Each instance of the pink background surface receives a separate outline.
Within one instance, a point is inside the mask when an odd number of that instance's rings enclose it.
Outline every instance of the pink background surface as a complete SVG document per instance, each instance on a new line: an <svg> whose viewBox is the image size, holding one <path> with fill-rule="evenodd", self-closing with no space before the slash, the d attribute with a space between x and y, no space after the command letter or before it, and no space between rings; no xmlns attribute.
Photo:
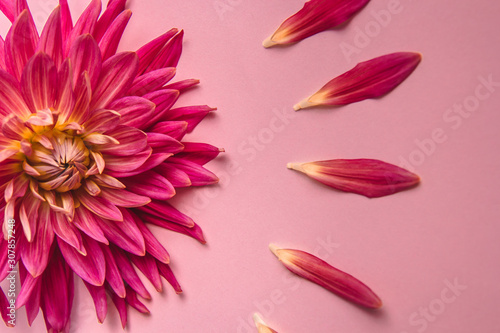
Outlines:
<svg viewBox="0 0 500 333"><path fill-rule="evenodd" d="M185 47L176 78L200 78L203 84L183 96L178 105L207 104L220 108L216 114L206 119L188 139L208 142L226 149L226 154L208 166L222 178L219 187L183 191L175 201L178 207L192 216L202 226L209 244L205 246L175 233L155 231L172 256L172 265L185 292L179 298L168 285L160 295L147 283L154 299L146 304L152 313L148 317L129 310L128 332L234 332L238 333L257 332L247 321L253 312L261 312L266 322L281 333L326 332L456 332L500 332L500 318L498 309L500 265L499 156L500 84L488 90L481 86L480 77L500 82L499 1L402 1L382 27L373 14L390 8L391 0L374 0L345 27L318 34L291 47L265 50L260 44L284 19L302 7L303 0L242 0L128 1L134 13L120 49L135 49L173 26L185 29ZM293 113L293 105L360 61L395 51L417 51L423 53L423 62L408 80L387 96L335 109L314 109ZM303 162L335 158L376 158L399 165L406 160L423 181L417 189L374 200L357 195L337 192L286 168L286 162ZM319 254L323 259L365 281L384 300L384 307L375 313L363 310L317 286L292 276L266 248L270 242ZM81 282L77 283L72 332L113 332L121 330L116 310L111 306L105 324L98 324L91 299ZM38 24L44 23L56 0L29 1ZM19 312L17 332L29 332L23 309ZM75 18L86 5L86 1L69 1ZM464 103L474 110L460 115L451 109ZM43 319L40 314L31 332L44 331ZM341 49L348 44L357 50L349 57ZM453 292L447 285L457 282L466 289ZM9 26L2 17L1 30L3 36ZM435 132L442 133L437 142L430 143ZM478 92L489 96L479 100L474 96ZM362 41L360 31L370 34Z"/></svg>

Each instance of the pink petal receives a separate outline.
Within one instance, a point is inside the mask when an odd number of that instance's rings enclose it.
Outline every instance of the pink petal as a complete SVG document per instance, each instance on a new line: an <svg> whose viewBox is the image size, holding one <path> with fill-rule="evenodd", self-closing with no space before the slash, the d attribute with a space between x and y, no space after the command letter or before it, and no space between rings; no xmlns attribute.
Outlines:
<svg viewBox="0 0 500 333"><path fill-rule="evenodd" d="M68 40L69 35L73 28L73 24L67 0L59 0L59 4L61 8L61 29L63 40L64 41Z"/></svg>
<svg viewBox="0 0 500 333"><path fill-rule="evenodd" d="M92 90L90 78L88 72L84 71L76 83L74 91L75 95L75 105L73 111L70 113L68 121L70 123L75 123L80 124L84 122L89 118L90 112L89 107L92 96Z"/></svg>
<svg viewBox="0 0 500 333"><path fill-rule="evenodd" d="M55 217L52 221L52 226L55 234L58 236L57 239L60 245L62 243L60 240L64 241L69 246L73 247L75 253L77 252L85 257L87 255L87 251L83 243L81 234L78 228L77 228L65 218L67 217L58 212L54 213Z"/></svg>
<svg viewBox="0 0 500 333"><path fill-rule="evenodd" d="M182 42L184 33L182 29L181 31L168 41L163 48L157 55L148 67L146 71L147 72L167 67L176 67L179 61L182 51Z"/></svg>
<svg viewBox="0 0 500 333"><path fill-rule="evenodd" d="M151 147L145 150L132 156L122 156L104 155L106 163L107 173L114 177L126 177L134 175L143 171L138 169L147 162L150 158L152 151ZM132 172L129 170L137 170L137 172Z"/></svg>
<svg viewBox="0 0 500 333"><path fill-rule="evenodd" d="M415 69L421 61L421 56L419 53L407 52L399 52L386 55L367 61L360 63L354 68L330 81L317 92L308 98L294 106L294 110L319 105L344 105L361 101L365 99L381 97L391 91L405 80Z"/></svg>
<svg viewBox="0 0 500 333"><path fill-rule="evenodd" d="M99 225L99 220L95 218L95 215L85 208L81 206L75 210L75 214L73 222L76 227L92 238L97 241L105 244L109 244L109 243Z"/></svg>
<svg viewBox="0 0 500 333"><path fill-rule="evenodd" d="M168 68L163 68L153 71L147 73L140 76L135 79L131 88L129 91L129 95L143 96L149 93L161 88L167 83L175 76L176 70L174 67L166 67Z"/></svg>
<svg viewBox="0 0 500 333"><path fill-rule="evenodd" d="M128 168L133 171L127 171L122 169L121 171L116 172L114 171L109 174L116 177L129 177L141 174L156 167L161 164L166 160L173 154L169 153L154 153L141 165L137 168Z"/></svg>
<svg viewBox="0 0 500 333"><path fill-rule="evenodd" d="M162 291L162 284L159 272L156 264L156 260L150 255L146 253L146 256L142 256L128 255L133 264L145 275L159 293Z"/></svg>
<svg viewBox="0 0 500 333"><path fill-rule="evenodd" d="M102 286L95 286L84 281L85 285L93 299L96 311L97 316L99 323L103 323L106 317L107 313L107 301L105 288Z"/></svg>
<svg viewBox="0 0 500 333"><path fill-rule="evenodd" d="M30 116L31 112L25 102L21 94L19 85L15 79L11 75L4 71L0 69L0 115L5 116L12 114L16 115L23 120L25 120Z"/></svg>
<svg viewBox="0 0 500 333"><path fill-rule="evenodd" d="M111 297L114 304L118 311L123 329L125 329L127 321L127 308L126 304L125 299L120 297L113 293L111 293Z"/></svg>
<svg viewBox="0 0 500 333"><path fill-rule="evenodd" d="M171 198L176 194L175 189L172 185L166 178L151 170L150 170L136 176L120 179L125 184L127 189L130 191L140 195L143 195L149 198L159 200L167 200Z"/></svg>
<svg viewBox="0 0 500 333"><path fill-rule="evenodd" d="M5 70L6 70L5 57L5 44L4 40L0 35L0 69ZM1 5L2 1L1 3L0 1L0 7Z"/></svg>
<svg viewBox="0 0 500 333"><path fill-rule="evenodd" d="M99 46L104 60L105 60L116 54L117 48L122 36L125 29L130 19L132 14L132 10L125 10L115 19L104 35L100 41Z"/></svg>
<svg viewBox="0 0 500 333"><path fill-rule="evenodd" d="M73 111L76 101L76 97L73 90L73 71L70 60L66 59L61 66L59 73L59 77L58 102L56 108L59 111L58 124L62 124L66 123Z"/></svg>
<svg viewBox="0 0 500 333"><path fill-rule="evenodd" d="M106 134L114 138L119 141L119 144L104 145L104 146L98 148L102 153L107 155L126 156L133 156L139 153L143 152L148 151L147 140L147 135L143 132L137 129L131 127L120 125L113 129L108 131Z"/></svg>
<svg viewBox="0 0 500 333"><path fill-rule="evenodd" d="M103 198L99 197L93 197L84 191L78 191L77 197L80 202L84 206L90 211L95 214L105 219L108 219L114 221L122 221L123 217L120 211L114 204L107 200Z"/></svg>
<svg viewBox="0 0 500 333"><path fill-rule="evenodd" d="M173 109L164 115L161 120L165 120L186 121L188 124L188 133L192 132L197 125L211 112L217 110L216 108L212 108L205 105L206 106L194 106L184 107Z"/></svg>
<svg viewBox="0 0 500 333"><path fill-rule="evenodd" d="M183 142L184 150L180 153L176 154L176 158L193 162L200 165L204 165L217 157L220 153L226 151L223 149L221 149L208 144L203 143Z"/></svg>
<svg viewBox="0 0 500 333"><path fill-rule="evenodd" d="M382 305L380 298L367 286L352 276L333 267L324 261L304 251L288 249L280 249L273 245L270 245L271 250L285 266L288 269L299 276L311 281L340 296L357 304L370 308L380 308Z"/></svg>
<svg viewBox="0 0 500 333"><path fill-rule="evenodd" d="M100 41L112 23L118 16L121 12L122 13L125 9L126 0L116 0L112 1L109 1L106 9L99 19L96 25L94 33L94 38L98 41Z"/></svg>
<svg viewBox="0 0 500 333"><path fill-rule="evenodd" d="M155 115L142 127L146 128L157 123L158 121L165 120L171 120L169 119L161 119L166 117L166 114L170 112L170 108L173 106L180 96L180 92L175 90L161 89L143 96L148 99L156 105Z"/></svg>
<svg viewBox="0 0 500 333"><path fill-rule="evenodd" d="M163 134L167 135L179 141L184 137L187 132L188 123L184 121L166 121L160 122L155 124L149 131L152 132Z"/></svg>
<svg viewBox="0 0 500 333"><path fill-rule="evenodd" d="M153 40L142 47L136 52L139 58L139 74L143 74L153 61L157 58L158 54L164 46L172 37L178 33L177 29L174 28L169 31Z"/></svg>
<svg viewBox="0 0 500 333"><path fill-rule="evenodd" d="M19 309L22 305L23 302L25 305L27 315L28 323L31 326L38 314L40 306L40 302L42 282L42 278L38 277L34 286L30 291L30 295L28 296L24 302L22 299L21 291L16 300L16 305ZM24 287L24 282L28 279L32 279L32 277L26 270L25 266L21 264L19 266L21 280Z"/></svg>
<svg viewBox="0 0 500 333"><path fill-rule="evenodd" d="M389 195L413 187L418 184L420 180L417 175L399 167L382 161L370 159L355 159L351 160L341 159L331 160L299 164L289 163L287 167L304 173L310 177L326 185L342 191L357 193L372 198Z"/></svg>
<svg viewBox="0 0 500 333"><path fill-rule="evenodd" d="M51 14L46 23L41 35L40 40L38 44L37 51L41 51L49 55L54 62L58 69L63 61L63 40L61 26L61 7L57 6Z"/></svg>
<svg viewBox="0 0 500 333"><path fill-rule="evenodd" d="M46 324L46 326L51 328L55 332L65 332L68 328L71 312L73 295L74 291L73 280L73 275L71 271L67 266L59 253L56 253L53 257L43 277L43 287L41 290L41 306Z"/></svg>
<svg viewBox="0 0 500 333"><path fill-rule="evenodd" d="M50 56L44 53L38 53L29 60L23 73L21 81L21 84L25 100L33 113L43 110L53 108L55 105L57 90L57 70Z"/></svg>
<svg viewBox="0 0 500 333"><path fill-rule="evenodd" d="M9 310L10 309L8 309L10 305L9 301L5 295L5 294L1 288L0 289L0 314L3 320L7 327L14 327L16 326L8 322L12 319L8 316Z"/></svg>
<svg viewBox="0 0 500 333"><path fill-rule="evenodd" d="M191 181L191 186L202 186L216 184L220 181L215 174L196 163L183 159L172 157L167 162L167 164L172 164L178 169L186 173Z"/></svg>
<svg viewBox="0 0 500 333"><path fill-rule="evenodd" d="M32 242L36 234L37 228L36 223L38 220L38 212L41 202L40 200L35 197L32 193L28 193L23 199L19 212L19 218L20 218L25 236L28 242Z"/></svg>
<svg viewBox="0 0 500 333"><path fill-rule="evenodd" d="M111 251L116 262L118 267L120 267L120 272L125 282L135 291L142 297L146 299L150 299L151 295L144 286L142 282L133 267L128 258L123 251L115 246L110 246Z"/></svg>
<svg viewBox="0 0 500 333"><path fill-rule="evenodd" d="M114 257L109 248L109 246L101 244L101 248L103 253L105 257L106 265L106 281L114 292L120 297L123 298L126 296L126 292L124 283L120 273L120 271L115 261Z"/></svg>
<svg viewBox="0 0 500 333"><path fill-rule="evenodd" d="M0 1L0 9L8 19L12 22L13 22L15 18L14 13L13 0L3 0L5 1Z"/></svg>
<svg viewBox="0 0 500 333"><path fill-rule="evenodd" d="M93 113L90 117L83 125L84 129L86 133L98 132L103 133L112 130L118 126L121 117L119 113L115 111L103 109L104 110L98 110ZM117 137L116 140L120 141Z"/></svg>
<svg viewBox="0 0 500 333"><path fill-rule="evenodd" d="M165 86L166 89L170 89L177 90L183 92L183 91L191 88L199 84L201 82L197 79L188 79L180 81Z"/></svg>
<svg viewBox="0 0 500 333"><path fill-rule="evenodd" d="M176 278L173 273L169 265L159 262L157 262L158 269L161 276L165 278L169 283L173 287L177 294L181 294L182 293L182 289Z"/></svg>
<svg viewBox="0 0 500 333"><path fill-rule="evenodd" d="M191 218L184 214L180 212L171 205L164 201L160 201L154 200L146 206L138 207L137 209L143 212L151 214L158 217L175 223L190 228L194 226L194 222Z"/></svg>
<svg viewBox="0 0 500 333"><path fill-rule="evenodd" d="M148 197L136 194L123 189L117 189L103 188L101 193L101 197L107 199L115 205L119 207L125 207L129 208L138 207L146 205L151 202L151 199Z"/></svg>
<svg viewBox="0 0 500 333"><path fill-rule="evenodd" d="M188 174L178 168L176 164L163 163L158 165L154 170L166 178L175 188L184 187L188 187L192 185L191 181Z"/></svg>
<svg viewBox="0 0 500 333"><path fill-rule="evenodd" d="M68 50L76 39L81 35L92 34L95 28L97 20L101 11L102 7L101 0L93 0L84 11L78 20L74 27L69 34L66 46Z"/></svg>
<svg viewBox="0 0 500 333"><path fill-rule="evenodd" d="M255 324L258 330L258 333L276 333L278 332L274 330L267 326L266 324L261 318L258 314L254 314L253 317Z"/></svg>
<svg viewBox="0 0 500 333"><path fill-rule="evenodd" d="M102 66L101 52L97 43L91 35L86 34L78 37L71 46L69 52L68 56L71 61L71 63L73 70L73 84L76 86L77 81L85 71L88 73L92 88L95 88L101 72Z"/></svg>
<svg viewBox="0 0 500 333"><path fill-rule="evenodd" d="M127 285L127 291L125 300L127 304L131 306L139 312L145 314L150 313L146 306L141 302L139 301L137 297L137 293L129 287Z"/></svg>
<svg viewBox="0 0 500 333"><path fill-rule="evenodd" d="M302 9L284 21L271 37L263 42L264 47L270 47L276 45L283 45L298 42L317 33L337 26L347 21L352 17L367 4L369 0L311 0L306 2Z"/></svg>
<svg viewBox="0 0 500 333"><path fill-rule="evenodd" d="M99 174L94 176L94 180L97 185L111 188L116 189L124 189L126 186L118 180L115 178L108 175L103 174L99 175Z"/></svg>
<svg viewBox="0 0 500 333"><path fill-rule="evenodd" d="M206 241L202 231L200 227L195 223L193 227L188 227L172 222L166 220L160 217L148 214L141 213L140 217L144 221L158 226L166 229L186 235L193 238L197 240L201 243L206 245Z"/></svg>
<svg viewBox="0 0 500 333"><path fill-rule="evenodd" d="M126 209L121 209L123 216L123 222L116 222L105 220L101 220L100 226L106 236L110 241L128 252L141 256L145 255L145 243L144 238L137 226L136 220L138 220L137 216Z"/></svg>
<svg viewBox="0 0 500 333"><path fill-rule="evenodd" d="M35 26L31 16L28 10L22 12L20 16L16 19L6 37L5 46L6 66L9 72L18 80L20 80L24 67L30 58L34 55L39 37Z"/></svg>
<svg viewBox="0 0 500 333"><path fill-rule="evenodd" d="M153 148L153 153L157 154L160 153L164 153L175 154L180 152L184 150L184 145L175 139L165 134L153 133L149 132L151 133L147 133L148 141L148 145Z"/></svg>
<svg viewBox="0 0 500 333"><path fill-rule="evenodd" d="M121 114L121 120L120 124L133 127L140 129L144 129L143 125L147 123L151 118L155 110L155 104L148 100L144 98L135 96L128 96L121 99L117 100L110 104L109 108Z"/></svg>
<svg viewBox="0 0 500 333"><path fill-rule="evenodd" d="M66 262L77 275L85 281L96 286L102 286L105 280L105 259L99 244L94 240L83 235L83 244L88 250L89 255L83 255L76 251L74 247L70 246L65 242L58 238L58 244L62 254Z"/></svg>
<svg viewBox="0 0 500 333"><path fill-rule="evenodd" d="M41 275L35 278L30 274L26 274L22 283L22 287L17 296L16 301L16 307L19 308L26 305L32 295L37 292L40 287L41 281L42 279Z"/></svg>
<svg viewBox="0 0 500 333"><path fill-rule="evenodd" d="M149 229L142 221L141 219L136 219L135 221L145 240L146 252L150 254L158 260L163 263L168 264L170 261L170 255L160 242L156 238Z"/></svg>
<svg viewBox="0 0 500 333"><path fill-rule="evenodd" d="M106 60L103 64L100 78L94 92L91 107L92 110L105 108L113 101L121 97L129 90L138 70L138 64L139 62L136 54L132 52L122 52Z"/></svg>

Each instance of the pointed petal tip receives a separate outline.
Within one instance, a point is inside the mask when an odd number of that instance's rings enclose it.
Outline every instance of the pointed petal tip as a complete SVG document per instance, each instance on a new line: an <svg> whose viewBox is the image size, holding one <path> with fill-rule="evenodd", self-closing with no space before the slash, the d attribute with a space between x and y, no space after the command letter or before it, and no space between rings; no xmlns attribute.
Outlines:
<svg viewBox="0 0 500 333"><path fill-rule="evenodd" d="M269 248L273 254L277 257L279 257L278 252L278 251L282 249L280 248L275 244L271 243L269 244Z"/></svg>
<svg viewBox="0 0 500 333"><path fill-rule="evenodd" d="M219 148L219 152L224 153L226 152L224 148Z"/></svg>
<svg viewBox="0 0 500 333"><path fill-rule="evenodd" d="M296 111L298 111L302 109L308 108L317 105L315 104L310 102L309 99L311 98L307 98L294 105L293 108Z"/></svg>
<svg viewBox="0 0 500 333"><path fill-rule="evenodd" d="M253 318L255 324L258 328L258 324L265 325L266 325L258 313L254 313L252 318Z"/></svg>
<svg viewBox="0 0 500 333"><path fill-rule="evenodd" d="M270 37L265 40L264 40L262 44L264 48L269 48L273 46L279 44L275 42L273 42L271 37Z"/></svg>
<svg viewBox="0 0 500 333"><path fill-rule="evenodd" d="M287 168L293 170L306 173L301 163L287 163Z"/></svg>

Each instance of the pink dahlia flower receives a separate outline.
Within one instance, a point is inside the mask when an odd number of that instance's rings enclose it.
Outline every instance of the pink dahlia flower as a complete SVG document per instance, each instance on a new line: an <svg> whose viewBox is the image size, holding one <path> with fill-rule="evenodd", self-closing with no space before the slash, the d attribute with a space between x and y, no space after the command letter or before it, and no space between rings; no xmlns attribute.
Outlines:
<svg viewBox="0 0 500 333"><path fill-rule="evenodd" d="M0 37L0 118L2 122L0 137L0 204L4 237L0 241L0 281L4 280L17 263L21 285L15 307L25 306L30 326L41 308L48 332L69 332L73 293L73 272L83 280L94 300L98 319L101 323L106 317L108 294L118 310L124 327L127 320L127 307L131 306L141 312L149 312L137 296L147 299L151 297L136 273L137 268L148 278L157 290L162 290L161 275L180 293L181 289L169 266L169 254L148 228L151 224L189 235L204 243L202 231L193 221L168 203L178 187L199 186L217 183L219 178L202 166L218 155L221 150L207 144L181 141L213 109L206 106L173 107L182 92L197 84L197 79L170 83L181 53L183 32L173 29L134 52L116 53L118 44L131 15L130 10L125 10L125 0L111 0L101 16L101 0L93 0L73 26L67 1L63 0L50 16L40 35L25 0L1 0L0 9L13 22L4 42ZM0 296L1 314L8 325L9 319L6 309L9 301L2 289Z"/></svg>

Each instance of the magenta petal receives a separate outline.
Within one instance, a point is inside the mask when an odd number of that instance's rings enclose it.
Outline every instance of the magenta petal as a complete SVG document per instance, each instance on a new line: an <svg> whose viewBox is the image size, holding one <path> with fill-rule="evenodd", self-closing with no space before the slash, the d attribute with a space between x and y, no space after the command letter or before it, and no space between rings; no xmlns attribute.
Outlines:
<svg viewBox="0 0 500 333"><path fill-rule="evenodd" d="M63 53L64 49L63 44L63 39L61 27L61 7L57 6L51 14L42 32L38 46L37 51L41 51L47 54L51 57L55 64L58 69L63 61Z"/></svg>
<svg viewBox="0 0 500 333"><path fill-rule="evenodd" d="M123 222L118 222L103 220L99 224L105 235L110 241L128 252L141 256L145 255L145 243L144 238L136 223L137 218L135 214L126 209L121 209L123 216Z"/></svg>
<svg viewBox="0 0 500 333"><path fill-rule="evenodd" d="M36 223L37 229L36 236L31 243L26 242L20 249L23 263L29 272L33 277L37 277L43 273L49 260L50 249L54 239L54 234L51 223ZM39 221L51 221L54 217L50 207L46 204L42 204L40 208L39 217Z"/></svg>
<svg viewBox="0 0 500 333"><path fill-rule="evenodd" d="M32 114L25 102L20 90L19 84L17 82L10 74L0 69L0 114L3 116L11 115L16 115L21 119L25 120Z"/></svg>
<svg viewBox="0 0 500 333"><path fill-rule="evenodd" d="M165 120L186 121L188 124L188 133L194 130L195 127L211 112L216 110L216 108L212 108L205 105L206 106L194 106L184 107L173 109L164 115L161 120Z"/></svg>
<svg viewBox="0 0 500 333"><path fill-rule="evenodd" d="M159 293L162 291L162 284L159 272L157 267L156 260L150 255L146 253L146 256L142 256L128 255L134 265L145 275Z"/></svg>
<svg viewBox="0 0 500 333"><path fill-rule="evenodd" d="M69 326L74 290L73 281L73 274L58 253L53 256L42 281L43 287L41 291L41 306L46 324L46 326L52 328L54 332L66 332Z"/></svg>
<svg viewBox="0 0 500 333"><path fill-rule="evenodd" d="M5 1L0 1L0 9L8 19L12 22L13 22L15 18L14 13L14 6L13 1L15 0L3 0Z"/></svg>
<svg viewBox="0 0 500 333"><path fill-rule="evenodd" d="M75 214L73 222L76 227L92 238L97 241L105 244L109 244L99 225L100 218L98 221L92 212L81 206L75 209Z"/></svg>
<svg viewBox="0 0 500 333"><path fill-rule="evenodd" d="M287 269L303 278L307 279L340 296L357 304L370 308L381 308L382 302L378 296L367 286L359 280L348 274L333 267L326 262L304 251L288 249L278 249L273 245L269 245L272 251Z"/></svg>
<svg viewBox="0 0 500 333"><path fill-rule="evenodd" d="M176 157L171 157L167 162L167 164L172 164L178 169L186 173L190 180L192 186L202 186L216 184L220 181L215 174L198 164L185 159L181 159Z"/></svg>
<svg viewBox="0 0 500 333"><path fill-rule="evenodd" d="M181 31L168 41L161 51L158 54L151 63L145 72L157 70L161 68L170 67L176 67L180 58L182 51L182 42L184 33L182 29Z"/></svg>
<svg viewBox="0 0 500 333"><path fill-rule="evenodd" d="M105 60L116 54L117 48L122 36L125 29L132 15L132 11L128 10L125 10L116 18L103 36L99 43L99 46L102 54L103 60Z"/></svg>
<svg viewBox="0 0 500 333"><path fill-rule="evenodd" d="M175 189L173 186L166 178L151 170L150 170L136 176L120 179L126 186L128 190L137 194L145 196L152 199L161 200L167 200L173 197L176 193Z"/></svg>
<svg viewBox="0 0 500 333"><path fill-rule="evenodd" d="M82 240L82 237L78 228L67 220L65 216L61 213L55 212L54 214L55 218L51 221L54 232L58 237L58 242L60 238L67 244L73 247L77 251L83 255L87 255L87 252Z"/></svg>
<svg viewBox="0 0 500 333"><path fill-rule="evenodd" d="M149 146L149 148L132 156L122 156L104 155L107 171L108 169L108 174L114 177L126 177L138 174L144 171L139 169L142 166L151 158L152 149Z"/></svg>
<svg viewBox="0 0 500 333"><path fill-rule="evenodd" d="M84 281L85 285L93 299L96 311L97 316L99 323L103 323L106 317L107 313L107 301L105 288L102 286L95 286Z"/></svg>
<svg viewBox="0 0 500 333"><path fill-rule="evenodd" d="M129 287L127 285L127 291L125 300L127 304L131 306L139 312L145 314L150 313L146 306L141 302L139 300L137 296L137 293Z"/></svg>
<svg viewBox="0 0 500 333"><path fill-rule="evenodd" d="M180 91L174 90L162 89L145 95L144 97L152 101L156 106L155 114L144 126L145 129L155 124L159 121L164 120L171 120L169 119L162 119L168 116L166 115L171 112L171 108L175 103L178 99L180 95Z"/></svg>
<svg viewBox="0 0 500 333"><path fill-rule="evenodd" d="M151 199L148 197L136 194L123 189L117 189L103 188L101 193L101 197L106 199L113 203L116 206L121 207L125 207L129 208L138 207L146 205L151 202Z"/></svg>
<svg viewBox="0 0 500 333"><path fill-rule="evenodd" d="M94 240L86 236L83 236L83 244L88 250L88 255L83 255L75 250L75 248L70 246L65 242L58 238L58 244L62 254L68 264L74 272L84 280L93 285L98 286L103 285L105 278L105 259L99 244Z"/></svg>
<svg viewBox="0 0 500 333"><path fill-rule="evenodd" d="M153 153L157 154L160 153L164 153L175 154L180 152L184 150L184 145L180 142L173 138L165 134L153 133L149 132L151 133L147 133L148 139L148 145L153 148Z"/></svg>
<svg viewBox="0 0 500 333"><path fill-rule="evenodd" d="M322 31L335 27L349 20L353 15L364 7L370 0L311 0L306 2L302 9L284 21L271 37L264 41L264 47L270 47L274 45L283 45L297 42Z"/></svg>
<svg viewBox="0 0 500 333"><path fill-rule="evenodd" d="M135 291L142 297L150 300L151 296L145 287L137 274L129 259L122 250L114 246L110 247L110 248L118 267L120 267L120 272L125 282Z"/></svg>
<svg viewBox="0 0 500 333"><path fill-rule="evenodd" d="M177 90L183 92L183 91L191 88L199 84L201 82L197 79L187 79L185 80L184 80L172 83L165 86L166 89L170 89Z"/></svg>
<svg viewBox="0 0 500 333"><path fill-rule="evenodd" d="M380 97L390 92L400 84L413 72L420 62L422 57L419 53L409 52L400 52L386 55L367 61L359 63L356 67L330 81L317 92L293 107L296 110L317 105L344 105L364 100L365 99Z"/></svg>
<svg viewBox="0 0 500 333"><path fill-rule="evenodd" d="M121 99L117 100L110 104L109 108L121 114L121 120L120 124L133 127L140 129L144 129L144 125L150 120L155 110L155 104L148 100L144 98L135 96L128 96Z"/></svg>
<svg viewBox="0 0 500 333"><path fill-rule="evenodd" d="M105 108L113 101L121 97L129 90L138 70L138 59L136 54L132 52L122 52L106 60L103 64L100 78L93 94L91 105L91 110Z"/></svg>
<svg viewBox="0 0 500 333"><path fill-rule="evenodd" d="M134 169L128 168L133 170L126 172L128 171L123 170L119 172L110 172L110 174L116 177L129 177L141 174L156 167L161 164L166 160L173 154L169 153L156 153L151 155L143 164L138 167Z"/></svg>
<svg viewBox="0 0 500 333"><path fill-rule="evenodd" d="M384 196L396 193L412 187L418 184L420 180L417 175L397 166L382 161L370 159L355 159L351 160L343 159L320 161L316 162L297 164L290 163L287 167L304 173L310 177L326 185L342 191L357 193L372 198Z"/></svg>
<svg viewBox="0 0 500 333"><path fill-rule="evenodd" d="M101 244L101 248L103 253L105 257L106 265L106 281L114 292L120 297L124 298L126 294L125 286L118 267L112 254L109 246Z"/></svg>
<svg viewBox="0 0 500 333"><path fill-rule="evenodd" d="M160 122L155 124L149 131L152 132L163 134L167 135L179 141L184 137L187 132L188 123L184 121L166 121Z"/></svg>
<svg viewBox="0 0 500 333"><path fill-rule="evenodd" d="M154 170L166 178L175 188L182 187L188 187L192 185L191 181L188 174L178 168L176 164L163 163L158 165Z"/></svg>
<svg viewBox="0 0 500 333"><path fill-rule="evenodd" d="M169 40L179 32L175 27L164 34L158 37L145 45L138 50L137 54L139 58L139 74L143 74L153 61L157 58L158 54Z"/></svg>
<svg viewBox="0 0 500 333"><path fill-rule="evenodd" d="M156 225L163 228L186 235L195 239L199 241L200 243L205 244L206 242L203 233L201 229L198 225L194 223L194 225L190 227L187 227L174 222L167 221L161 217L143 213L139 216L146 222Z"/></svg>
<svg viewBox="0 0 500 333"><path fill-rule="evenodd" d="M55 105L57 90L57 70L50 56L44 53L38 53L28 61L28 62L22 76L21 83L23 94L27 103L31 110L35 113L42 110L53 108Z"/></svg>
<svg viewBox="0 0 500 333"><path fill-rule="evenodd" d="M7 69L5 62L5 43L4 39L0 36L0 69L4 70L8 70Z"/></svg>
<svg viewBox="0 0 500 333"><path fill-rule="evenodd" d="M69 34L66 46L68 50L76 39L81 35L92 34L94 31L96 23L102 8L101 0L92 0L91 2L81 15L74 27Z"/></svg>
<svg viewBox="0 0 500 333"><path fill-rule="evenodd" d="M182 289L180 285L174 275L169 265L157 261L157 265L159 270L160 275L162 276L169 282L176 292L178 294L182 293Z"/></svg>
<svg viewBox="0 0 500 333"><path fill-rule="evenodd" d="M136 223L144 238L146 247L146 251L158 260L163 263L168 264L170 261L170 255L160 242L156 238L146 225L142 221L141 219L136 219Z"/></svg>
<svg viewBox="0 0 500 333"><path fill-rule="evenodd" d="M194 226L194 222L191 218L184 214L180 212L170 204L164 201L154 200L146 206L138 207L137 209L144 212L151 214L158 217L175 223L189 228Z"/></svg>
<svg viewBox="0 0 500 333"><path fill-rule="evenodd" d="M121 117L119 113L115 111L102 109L104 110L98 110L93 113L90 117L83 125L85 133L99 132L102 133L115 129L118 125ZM105 133L108 135L110 133ZM118 141L120 139L116 138Z"/></svg>
<svg viewBox="0 0 500 333"><path fill-rule="evenodd" d="M24 67L30 58L34 55L39 37L34 23L28 10L24 10L13 24L7 35L5 43L5 51L6 65L9 72L18 80L20 80Z"/></svg>
<svg viewBox="0 0 500 333"><path fill-rule="evenodd" d="M41 275L35 278L30 274L28 272L24 278L21 289L18 294L16 300L16 307L19 308L25 305L33 294L37 292L38 288L40 288L40 284L42 279Z"/></svg>
<svg viewBox="0 0 500 333"><path fill-rule="evenodd" d="M127 321L127 308L126 304L125 299L120 297L113 293L111 293L111 297L114 304L118 311L123 329L125 329Z"/></svg>
<svg viewBox="0 0 500 333"><path fill-rule="evenodd" d="M114 221L122 221L123 217L119 209L112 203L104 198L98 197L94 197L90 196L87 192L83 191L79 191L77 196L80 202L90 211L100 217Z"/></svg>
<svg viewBox="0 0 500 333"><path fill-rule="evenodd" d="M135 79L131 88L129 92L130 95L142 96L146 94L161 88L173 78L177 70L173 67L166 67L168 68L163 68L153 71L147 73L140 76Z"/></svg>
<svg viewBox="0 0 500 333"><path fill-rule="evenodd" d="M74 110L74 107L76 102L76 98L75 94L73 90L73 70L69 59L66 59L61 66L59 73L59 79L58 100L56 108L59 112L58 122L59 124L64 123L68 120Z"/></svg>
<svg viewBox="0 0 500 333"><path fill-rule="evenodd" d="M135 128L121 125L105 133L119 141L119 144L113 144L101 146L99 150L104 154L109 155L124 156L128 157L133 156L139 153L144 153L148 151L147 140L147 135L143 132ZM135 164L134 161L130 161L129 164ZM141 157L136 161L138 162L143 159Z"/></svg>
<svg viewBox="0 0 500 333"><path fill-rule="evenodd" d="M62 33L63 41L66 41L68 39L69 35L73 28L73 24L67 0L59 0L59 2L61 9L61 29Z"/></svg>
<svg viewBox="0 0 500 333"><path fill-rule="evenodd" d="M91 87L95 87L101 71L102 65L101 53L97 44L93 37L87 34L78 37L71 46L68 57L70 58L73 71L73 84L76 85L77 80L81 77L82 73L86 71L90 77Z"/></svg>
<svg viewBox="0 0 500 333"><path fill-rule="evenodd" d="M109 1L106 9L99 19L96 25L94 32L94 36L97 41L100 41L112 23L118 16L121 12L122 13L125 9L126 0L116 0L112 1Z"/></svg>
<svg viewBox="0 0 500 333"><path fill-rule="evenodd" d="M224 150L208 144L203 143L183 142L184 147L183 151L175 156L177 158L190 161L200 165L204 165L214 159L222 152L224 152Z"/></svg>

